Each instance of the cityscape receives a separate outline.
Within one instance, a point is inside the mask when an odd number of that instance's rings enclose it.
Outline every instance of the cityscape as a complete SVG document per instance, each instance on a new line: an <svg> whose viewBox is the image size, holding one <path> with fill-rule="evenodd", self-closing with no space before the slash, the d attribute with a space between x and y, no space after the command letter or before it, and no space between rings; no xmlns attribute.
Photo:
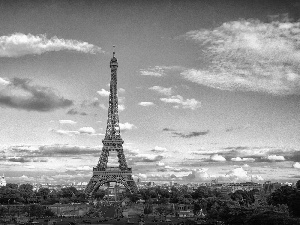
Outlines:
<svg viewBox="0 0 300 225"><path fill-rule="evenodd" d="M232 1L228 4L221 1L68 1L1 1L0 72L1 139L0 147L0 224L180 224L300 224L300 132L299 94L300 81L299 58L300 6L299 2L257 1Z"/></svg>

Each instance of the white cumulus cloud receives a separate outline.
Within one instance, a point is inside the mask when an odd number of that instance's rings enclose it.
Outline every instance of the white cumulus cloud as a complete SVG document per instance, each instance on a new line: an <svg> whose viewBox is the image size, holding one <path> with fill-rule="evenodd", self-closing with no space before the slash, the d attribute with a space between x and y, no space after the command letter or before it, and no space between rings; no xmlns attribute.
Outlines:
<svg viewBox="0 0 300 225"><path fill-rule="evenodd" d="M78 130L80 132L78 133L85 134L95 134L96 133L94 129L95 128L89 127L83 127Z"/></svg>
<svg viewBox="0 0 300 225"><path fill-rule="evenodd" d="M167 150L165 147L163 147L155 146L154 149L153 149L150 151L157 152L163 152Z"/></svg>
<svg viewBox="0 0 300 225"><path fill-rule="evenodd" d="M217 161L222 162L227 160L222 156L218 154L213 154L215 155L210 156L210 160L215 161Z"/></svg>
<svg viewBox="0 0 300 225"><path fill-rule="evenodd" d="M159 77L164 75L164 71L162 67L158 66L153 67L155 68L150 68L146 70L145 69L141 69L140 71L141 75L146 76L154 76Z"/></svg>
<svg viewBox="0 0 300 225"><path fill-rule="evenodd" d="M152 102L141 102L139 103L138 104L138 105L145 106L151 106L155 104Z"/></svg>
<svg viewBox="0 0 300 225"><path fill-rule="evenodd" d="M253 158L248 158L234 157L236 158L231 158L231 161L255 161L255 159Z"/></svg>
<svg viewBox="0 0 300 225"><path fill-rule="evenodd" d="M125 91L125 89L124 88L120 88L118 89L119 93L124 93Z"/></svg>
<svg viewBox="0 0 300 225"><path fill-rule="evenodd" d="M154 66L156 67L151 67L147 69L142 69L140 70L140 74L144 76L151 76L160 77L166 75L167 72L178 71L180 71L184 69L183 67L179 66Z"/></svg>
<svg viewBox="0 0 300 225"><path fill-rule="evenodd" d="M259 175L248 175L247 171L246 171L241 167L234 169L225 175L225 177L227 177L232 181L248 181L252 180L259 181L265 180Z"/></svg>
<svg viewBox="0 0 300 225"><path fill-rule="evenodd" d="M293 165L294 168L299 169L300 169L300 163L299 162L295 162Z"/></svg>
<svg viewBox="0 0 300 225"><path fill-rule="evenodd" d="M184 109L190 109L194 110L200 107L201 106L201 102L198 101L193 98L192 99L188 99L184 100L182 96L178 95L174 96L173 96L166 98L160 98L161 101L166 103L175 104L174 107L175 108L180 108L180 107Z"/></svg>
<svg viewBox="0 0 300 225"><path fill-rule="evenodd" d="M80 132L78 131L67 130L59 129L50 129L50 131L54 132L61 135L66 135L71 136L80 134Z"/></svg>
<svg viewBox="0 0 300 225"><path fill-rule="evenodd" d="M161 167L165 165L165 163L161 162L156 163L156 165L160 167Z"/></svg>
<svg viewBox="0 0 300 225"><path fill-rule="evenodd" d="M119 123L120 129L120 130L124 130L122 131L127 130L132 130L132 129L137 127L133 124L131 124L127 122L123 123Z"/></svg>
<svg viewBox="0 0 300 225"><path fill-rule="evenodd" d="M106 89L102 89L99 91L96 92L101 96L105 97L109 96L110 92L105 90Z"/></svg>
<svg viewBox="0 0 300 225"><path fill-rule="evenodd" d="M59 123L62 124L75 124L78 123L72 120L59 120Z"/></svg>
<svg viewBox="0 0 300 225"><path fill-rule="evenodd" d="M285 160L284 156L273 155L269 155L268 157L267 155L267 159L271 161L284 161Z"/></svg>
<svg viewBox="0 0 300 225"><path fill-rule="evenodd" d="M10 84L11 82L10 81L0 77L0 85L1 85L5 86Z"/></svg>
<svg viewBox="0 0 300 225"><path fill-rule="evenodd" d="M170 88L167 88L159 86L152 86L154 87L150 87L149 90L153 90L159 93L164 95L169 96L172 94L172 90L171 86Z"/></svg>
<svg viewBox="0 0 300 225"><path fill-rule="evenodd" d="M77 51L85 53L91 53L102 52L101 48L85 42L75 40L65 39L61 39L55 36L49 39L44 35L36 35L19 33L15 33L8 36L0 36L0 57L18 57L26 55L32 55L30 54L40 55L43 53L53 51L70 50Z"/></svg>
<svg viewBox="0 0 300 225"><path fill-rule="evenodd" d="M163 156L154 154L139 154L135 156L134 159L135 161L146 162L155 162L159 161L163 159Z"/></svg>
<svg viewBox="0 0 300 225"><path fill-rule="evenodd" d="M210 57L212 64L202 69L188 69L181 73L183 77L193 82L215 88L236 91L234 90L263 92L278 95L300 94L300 22L286 22L274 21L270 23L266 23L255 20L241 20L223 23L221 26L214 29L204 29L192 31L185 34L186 38L200 44L202 47L206 48L206 54Z"/></svg>
<svg viewBox="0 0 300 225"><path fill-rule="evenodd" d="M120 111L124 111L125 109L125 105L123 104L119 104L118 107L119 112Z"/></svg>

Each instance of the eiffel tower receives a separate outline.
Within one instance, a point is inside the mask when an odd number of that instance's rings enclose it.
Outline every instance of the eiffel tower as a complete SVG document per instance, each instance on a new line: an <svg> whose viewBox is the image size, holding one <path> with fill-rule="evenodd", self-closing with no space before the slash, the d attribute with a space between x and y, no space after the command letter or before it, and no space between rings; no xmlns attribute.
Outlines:
<svg viewBox="0 0 300 225"><path fill-rule="evenodd" d="M128 167L123 150L123 146L122 145L124 142L120 135L120 131L118 109L117 84L117 72L118 64L117 59L115 56L115 51L113 51L113 56L110 62L111 74L110 88L109 103L107 124L105 137L102 141L103 145L102 152L96 167L93 167L93 175L88 184L85 190L85 194L90 197L92 197L93 193L98 190L100 186L110 182L114 182L119 183L124 185L124 187L132 193L136 193L138 190L135 182L132 177L132 169ZM116 151L117 153L119 165L118 167L107 167L109 152Z"/></svg>

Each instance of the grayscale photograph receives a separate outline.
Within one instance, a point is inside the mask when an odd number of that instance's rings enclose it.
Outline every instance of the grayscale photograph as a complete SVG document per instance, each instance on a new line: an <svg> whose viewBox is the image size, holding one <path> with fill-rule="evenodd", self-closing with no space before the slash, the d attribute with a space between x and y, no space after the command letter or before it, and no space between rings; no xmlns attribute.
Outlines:
<svg viewBox="0 0 300 225"><path fill-rule="evenodd" d="M73 225L88 224L186 225L193 224L228 225L300 225L300 2L296 0L44 0L0 0L0 221L0 225L9 224Z"/></svg>

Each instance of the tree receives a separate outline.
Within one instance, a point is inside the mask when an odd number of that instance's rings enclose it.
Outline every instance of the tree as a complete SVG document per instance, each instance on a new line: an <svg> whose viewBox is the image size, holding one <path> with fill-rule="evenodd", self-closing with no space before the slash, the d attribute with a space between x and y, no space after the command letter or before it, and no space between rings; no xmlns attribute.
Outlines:
<svg viewBox="0 0 300 225"><path fill-rule="evenodd" d="M289 216L283 213L280 213L272 211L266 211L268 212L263 212L256 214L252 215L247 222L248 225L257 225L261 224L266 225L279 225L283 224L288 225L293 225L300 224L299 221L299 220L288 217Z"/></svg>
<svg viewBox="0 0 300 225"><path fill-rule="evenodd" d="M14 189L18 189L18 184L8 183L6 185L7 188Z"/></svg>
<svg viewBox="0 0 300 225"><path fill-rule="evenodd" d="M94 197L99 200L99 199L103 199L105 195L105 190L101 189L99 189L94 193Z"/></svg>
<svg viewBox="0 0 300 225"><path fill-rule="evenodd" d="M156 208L155 207L155 211L159 213L161 216L162 214L166 215L170 213L171 213L171 209L165 206L162 205L160 206Z"/></svg>
<svg viewBox="0 0 300 225"><path fill-rule="evenodd" d="M21 201L21 198L20 193L18 189L12 188L10 188L14 186L5 186L0 188L0 202L3 204L13 204L15 202Z"/></svg>
<svg viewBox="0 0 300 225"><path fill-rule="evenodd" d="M50 192L51 191L47 188L40 188L37 193L37 194L43 198L44 200L48 199Z"/></svg>
<svg viewBox="0 0 300 225"><path fill-rule="evenodd" d="M128 193L127 196L131 201L131 202L135 202L139 200L140 198L139 194L135 193L130 194L132 193Z"/></svg>
<svg viewBox="0 0 300 225"><path fill-rule="evenodd" d="M287 186L282 186L271 194L267 200L269 204L275 205L282 204L288 204L291 197L295 192L296 191L293 187Z"/></svg>
<svg viewBox="0 0 300 225"><path fill-rule="evenodd" d="M300 189L300 181L299 179L296 183L296 188L299 189Z"/></svg>
<svg viewBox="0 0 300 225"><path fill-rule="evenodd" d="M29 203L29 199L31 199L32 198L34 194L33 190L33 186L30 184L21 184L18 189L22 198L24 199L26 203Z"/></svg>
<svg viewBox="0 0 300 225"><path fill-rule="evenodd" d="M213 197L213 195L211 191L208 187L202 186L198 187L191 195L193 198L194 199L205 198L209 197Z"/></svg>
<svg viewBox="0 0 300 225"><path fill-rule="evenodd" d="M288 186L282 186L282 187L278 189L270 195L268 199L267 198L268 203L274 205L287 204L290 212L293 216L298 217L300 217L300 191L295 188Z"/></svg>
<svg viewBox="0 0 300 225"><path fill-rule="evenodd" d="M66 188L62 188L61 191L61 197L68 198L70 198L78 193L77 189L74 187L68 187Z"/></svg>
<svg viewBox="0 0 300 225"><path fill-rule="evenodd" d="M300 191L295 192L292 196L291 194L291 198L290 198L288 206L293 216L298 217L300 217Z"/></svg>
<svg viewBox="0 0 300 225"><path fill-rule="evenodd" d="M153 206L149 204L147 204L144 209L144 214L147 215L153 213Z"/></svg>

